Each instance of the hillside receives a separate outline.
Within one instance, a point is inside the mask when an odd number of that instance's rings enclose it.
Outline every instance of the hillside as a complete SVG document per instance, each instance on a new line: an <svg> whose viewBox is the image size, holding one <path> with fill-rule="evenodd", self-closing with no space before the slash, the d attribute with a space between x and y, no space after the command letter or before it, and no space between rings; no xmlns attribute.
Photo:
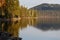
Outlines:
<svg viewBox="0 0 60 40"><path fill-rule="evenodd" d="M29 9L40 10L60 10L60 4L52 4L45 3L41 4L31 8Z"/></svg>

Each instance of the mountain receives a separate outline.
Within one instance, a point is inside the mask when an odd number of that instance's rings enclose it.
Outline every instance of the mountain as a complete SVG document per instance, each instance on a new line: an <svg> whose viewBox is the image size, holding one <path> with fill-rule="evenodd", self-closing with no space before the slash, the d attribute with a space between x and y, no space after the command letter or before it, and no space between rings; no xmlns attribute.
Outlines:
<svg viewBox="0 0 60 40"><path fill-rule="evenodd" d="M52 4L45 3L41 4L31 8L29 9L40 10L60 10L60 4Z"/></svg>

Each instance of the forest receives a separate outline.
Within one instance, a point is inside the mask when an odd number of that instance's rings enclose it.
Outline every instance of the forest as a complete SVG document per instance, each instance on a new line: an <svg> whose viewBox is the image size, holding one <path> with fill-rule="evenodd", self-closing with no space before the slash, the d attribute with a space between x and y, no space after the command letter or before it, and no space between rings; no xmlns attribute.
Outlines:
<svg viewBox="0 0 60 40"><path fill-rule="evenodd" d="M36 17L37 16L36 13L37 15L37 10L30 10L25 7L21 5L19 5L19 0L4 0L0 1L0 18L4 18L8 19L13 18L18 18L31 17Z"/></svg>

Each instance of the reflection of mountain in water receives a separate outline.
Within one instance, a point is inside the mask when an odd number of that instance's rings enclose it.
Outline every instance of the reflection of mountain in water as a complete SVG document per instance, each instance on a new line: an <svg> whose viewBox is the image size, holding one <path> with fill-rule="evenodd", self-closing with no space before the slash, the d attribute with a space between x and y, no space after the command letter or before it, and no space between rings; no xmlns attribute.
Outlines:
<svg viewBox="0 0 60 40"><path fill-rule="evenodd" d="M46 30L60 30L60 24L56 24L48 23L41 23L43 24L38 23L35 27L37 28L45 31Z"/></svg>
<svg viewBox="0 0 60 40"><path fill-rule="evenodd" d="M22 19L19 21L13 21L1 22L0 20L0 31L6 31L10 33L15 37L18 37L19 31L19 30L23 29L27 27L27 25L31 25L33 28L33 26L39 29L44 30L50 30L48 29L52 30L56 30L60 29L60 24L58 23L53 24L55 23L43 23L45 22L41 23L39 23L41 22L37 20L39 19Z"/></svg>

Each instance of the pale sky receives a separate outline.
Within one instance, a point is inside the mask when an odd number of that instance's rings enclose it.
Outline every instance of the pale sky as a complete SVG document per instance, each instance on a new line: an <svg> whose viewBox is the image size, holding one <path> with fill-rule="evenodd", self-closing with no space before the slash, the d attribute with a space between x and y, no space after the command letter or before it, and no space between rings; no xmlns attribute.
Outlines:
<svg viewBox="0 0 60 40"><path fill-rule="evenodd" d="M60 4L60 0L19 0L21 5L22 5L29 8L33 7L42 3L46 3L55 4Z"/></svg>

